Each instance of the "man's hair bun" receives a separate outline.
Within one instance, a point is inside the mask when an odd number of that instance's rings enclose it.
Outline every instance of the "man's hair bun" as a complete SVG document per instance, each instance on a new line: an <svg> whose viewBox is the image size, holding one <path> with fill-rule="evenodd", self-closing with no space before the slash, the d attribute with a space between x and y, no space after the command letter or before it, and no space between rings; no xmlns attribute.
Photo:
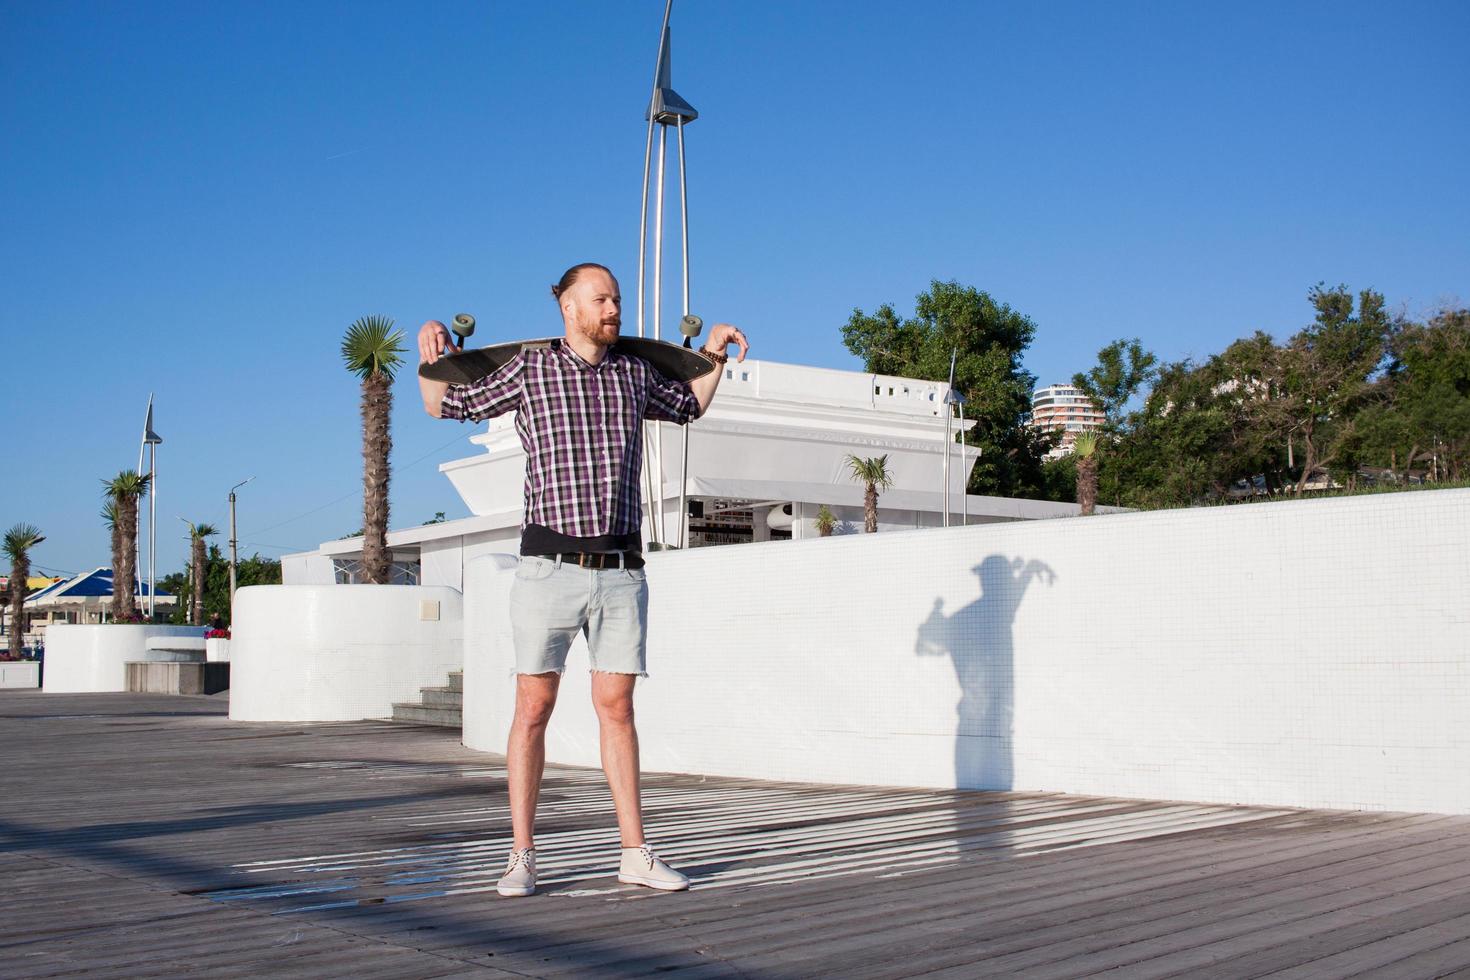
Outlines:
<svg viewBox="0 0 1470 980"><path fill-rule="evenodd" d="M599 263L581 263L566 270L558 282L550 287L551 293L555 300L559 300L560 296L578 280L583 272L590 270L600 270L611 276L611 270Z"/></svg>

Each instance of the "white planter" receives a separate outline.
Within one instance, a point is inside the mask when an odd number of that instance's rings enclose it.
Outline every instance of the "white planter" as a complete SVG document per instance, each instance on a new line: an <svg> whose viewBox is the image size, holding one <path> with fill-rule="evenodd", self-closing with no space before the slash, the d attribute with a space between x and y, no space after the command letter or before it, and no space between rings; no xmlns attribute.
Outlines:
<svg viewBox="0 0 1470 980"><path fill-rule="evenodd" d="M45 660L44 690L49 693L126 692L126 662L146 660L148 639L155 637L201 637L205 629L196 626L93 624L58 624L48 627Z"/></svg>
<svg viewBox="0 0 1470 980"><path fill-rule="evenodd" d="M448 674L462 666L461 593L450 588L385 585L271 585L239 589L232 623L230 718L249 721L334 721L390 717L393 703L418 700L420 687L445 685Z"/></svg>
<svg viewBox="0 0 1470 980"><path fill-rule="evenodd" d="M206 642L206 662L230 662L230 638L208 638Z"/></svg>
<svg viewBox="0 0 1470 980"><path fill-rule="evenodd" d="M39 686L39 672L40 664L36 662L0 662L0 689L14 689L35 688Z"/></svg>

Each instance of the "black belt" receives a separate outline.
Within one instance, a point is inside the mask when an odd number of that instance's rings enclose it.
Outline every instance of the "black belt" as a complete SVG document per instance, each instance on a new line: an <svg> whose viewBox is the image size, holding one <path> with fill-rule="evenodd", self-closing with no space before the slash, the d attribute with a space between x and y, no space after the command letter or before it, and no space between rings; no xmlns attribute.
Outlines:
<svg viewBox="0 0 1470 980"><path fill-rule="evenodd" d="M591 553L570 553L544 554L536 556L547 559L597 570L612 568L641 569L645 563L641 553L634 551L629 552Z"/></svg>

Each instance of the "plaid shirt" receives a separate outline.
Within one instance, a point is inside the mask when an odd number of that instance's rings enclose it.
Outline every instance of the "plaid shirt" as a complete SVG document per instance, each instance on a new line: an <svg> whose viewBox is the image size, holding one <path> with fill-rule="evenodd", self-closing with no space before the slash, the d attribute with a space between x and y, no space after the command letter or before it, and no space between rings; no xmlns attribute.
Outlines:
<svg viewBox="0 0 1470 980"><path fill-rule="evenodd" d="M640 475L642 456L641 420L646 419L685 424L699 416L698 401L687 384L668 381L644 360L609 351L600 364L591 366L560 340L546 347L524 350L499 370L470 385L450 386L441 403L442 418L478 421L516 410L516 428L527 456L524 524L535 523L569 536L584 537L637 533L641 525Z"/></svg>

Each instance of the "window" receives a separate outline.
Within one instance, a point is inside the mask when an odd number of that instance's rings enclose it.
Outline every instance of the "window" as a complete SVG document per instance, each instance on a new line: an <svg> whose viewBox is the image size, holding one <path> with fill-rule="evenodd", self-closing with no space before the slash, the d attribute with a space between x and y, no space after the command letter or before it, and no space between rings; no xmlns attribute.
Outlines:
<svg viewBox="0 0 1470 980"><path fill-rule="evenodd" d="M400 585L418 585L420 580L421 564L419 560L395 560L390 565L389 584ZM360 558L339 558L333 560L335 584L361 584L366 581L362 571L362 564Z"/></svg>

